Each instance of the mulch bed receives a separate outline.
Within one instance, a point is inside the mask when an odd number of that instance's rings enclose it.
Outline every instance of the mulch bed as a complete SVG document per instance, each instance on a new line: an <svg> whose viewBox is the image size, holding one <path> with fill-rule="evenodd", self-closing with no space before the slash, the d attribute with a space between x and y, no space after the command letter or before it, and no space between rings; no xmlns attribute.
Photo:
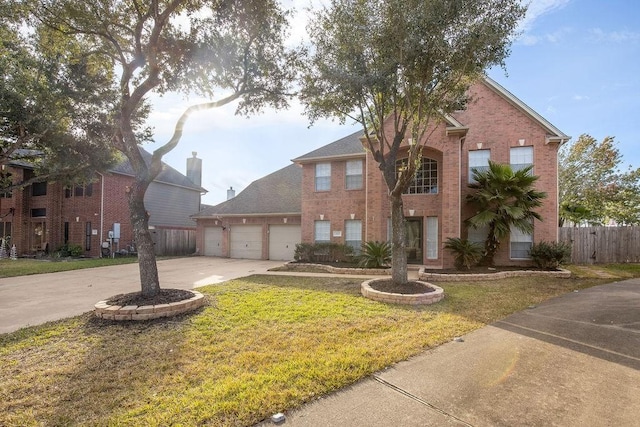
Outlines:
<svg viewBox="0 0 640 427"><path fill-rule="evenodd" d="M425 269L424 272L426 273L443 274L490 274L508 271L520 271L524 270L543 271L559 271L555 270L541 269L534 266L497 266L495 267L477 266L469 269L463 269L459 270L455 269Z"/></svg>
<svg viewBox="0 0 640 427"><path fill-rule="evenodd" d="M149 305L168 304L173 302L177 302L192 298L195 295L190 291L178 289L160 289L159 294L153 297L143 297L141 292L137 292L125 294L120 294L112 297L107 300L108 305L129 306L134 306L135 305L140 306Z"/></svg>
<svg viewBox="0 0 640 427"><path fill-rule="evenodd" d="M396 283L391 280L377 280L368 284L369 286L375 290L382 292L390 293L405 294L419 294L433 292L434 289L423 284L418 282L412 281L405 284L400 284Z"/></svg>

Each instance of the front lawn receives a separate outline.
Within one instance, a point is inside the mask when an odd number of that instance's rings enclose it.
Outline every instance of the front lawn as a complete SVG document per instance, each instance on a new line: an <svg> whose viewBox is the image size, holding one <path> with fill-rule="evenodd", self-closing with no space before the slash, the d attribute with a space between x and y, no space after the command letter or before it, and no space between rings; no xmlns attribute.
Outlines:
<svg viewBox="0 0 640 427"><path fill-rule="evenodd" d="M142 425L149 426L180 425L249 426L277 412L286 411L350 384L389 365L451 340L514 312L557 295L603 283L604 279L521 278L469 283L448 283L444 285L447 296L443 302L423 308L388 305L363 298L359 293L360 280L351 278L310 278L266 275L249 277L199 289L209 299L209 305L193 315L144 323L111 323L93 318L89 314L0 336L0 425Z"/></svg>
<svg viewBox="0 0 640 427"><path fill-rule="evenodd" d="M0 278L22 276L27 275L49 273L106 266L133 263L137 262L137 257L119 257L115 258L91 258L85 259L55 260L46 259L42 260L34 259L26 259L20 258L16 260L4 259L0 261Z"/></svg>

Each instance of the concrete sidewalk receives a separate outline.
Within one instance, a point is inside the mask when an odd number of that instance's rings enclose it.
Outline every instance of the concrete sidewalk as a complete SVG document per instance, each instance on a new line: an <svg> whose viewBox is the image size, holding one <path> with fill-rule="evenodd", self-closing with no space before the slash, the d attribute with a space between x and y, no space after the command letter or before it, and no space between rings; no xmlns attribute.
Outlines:
<svg viewBox="0 0 640 427"><path fill-rule="evenodd" d="M119 294L140 291L140 284L138 263L122 265L0 279L0 333L8 333L29 325L37 325L47 322L77 315L92 310L95 303L103 299ZM190 257L157 261L161 287L168 288L190 289L254 274L265 273L270 268L282 265L281 261L246 260L206 257Z"/></svg>
<svg viewBox="0 0 640 427"><path fill-rule="evenodd" d="M610 426L640 426L640 280L635 279L596 287L559 297L464 336L461 342L450 342L405 362L400 363L359 383L286 414L285 426L354 426ZM271 421L265 421L260 426L272 425Z"/></svg>

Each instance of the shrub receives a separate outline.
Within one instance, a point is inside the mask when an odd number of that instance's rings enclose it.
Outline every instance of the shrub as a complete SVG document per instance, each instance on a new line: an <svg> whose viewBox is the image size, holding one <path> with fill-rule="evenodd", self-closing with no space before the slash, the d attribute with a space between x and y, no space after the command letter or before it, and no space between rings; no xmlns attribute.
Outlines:
<svg viewBox="0 0 640 427"><path fill-rule="evenodd" d="M464 268L469 269L477 264L483 256L483 249L481 245L466 239L456 238L448 238L445 243L444 248L452 252L455 258L454 261L456 268L460 270Z"/></svg>
<svg viewBox="0 0 640 427"><path fill-rule="evenodd" d="M332 243L316 243L312 244L306 243L296 244L294 255L295 261L302 262L349 262L353 261L354 251L352 247L344 244Z"/></svg>
<svg viewBox="0 0 640 427"><path fill-rule="evenodd" d="M83 253L82 246L78 245L70 244L65 244L56 251L56 256L63 258L64 257L80 257Z"/></svg>
<svg viewBox="0 0 640 427"><path fill-rule="evenodd" d="M391 250L391 246L388 242L368 241L362 245L362 251L360 256L359 265L360 267L371 268L379 268L388 266L391 261L392 254Z"/></svg>
<svg viewBox="0 0 640 427"><path fill-rule="evenodd" d="M570 259L571 253L571 245L563 242L548 242L542 241L533 245L530 251L530 256L537 267L551 270L559 268L561 264L565 263Z"/></svg>

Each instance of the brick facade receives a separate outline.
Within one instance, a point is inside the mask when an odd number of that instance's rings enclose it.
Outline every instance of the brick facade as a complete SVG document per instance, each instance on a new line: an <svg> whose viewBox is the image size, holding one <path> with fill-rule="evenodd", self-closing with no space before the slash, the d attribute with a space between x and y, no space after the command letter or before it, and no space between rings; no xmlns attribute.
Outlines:
<svg viewBox="0 0 640 427"><path fill-rule="evenodd" d="M488 150L490 160L501 163L511 163L511 148L524 147L532 156L534 174L540 177L536 184L537 189L548 193L542 207L537 210L544 220L535 222L533 235L524 244L529 245L533 242L557 240L557 149L569 138L506 90L487 77L469 89L470 100L465 109L452 114L427 133L429 139L422 153L423 160L430 159L423 173L431 179L414 193L402 196L410 246L407 250L409 261L432 268L448 268L453 266L453 255L444 249L444 242L451 237L469 237L463 222L474 213L465 201L468 193L470 152L481 149ZM205 234L206 229L225 227L221 238L222 251L216 252L220 256L231 256L229 228L239 222L262 225L262 259L269 259L268 225L287 217L291 223L300 224L300 240L304 243L312 243L317 240L351 244L359 249L359 242L389 240L390 206L387 187L377 163L362 145L360 131L292 160L303 169L301 176L291 176L285 184L291 189L301 186L297 204L300 214L294 214L298 208L292 208L291 197L278 193L279 186L272 185L273 177L283 175L286 168L254 182L236 198L201 212L196 218L198 224L197 239L200 253L207 253ZM528 260L513 256L510 241L504 241L494 261L501 265L529 264ZM349 189L347 183L347 165L351 162L362 162L362 187ZM261 207L266 199L284 203L289 210L274 210L272 206ZM398 160L409 149L402 146ZM361 229L359 237L352 234L359 225ZM433 185L433 178L437 176L437 185Z"/></svg>
<svg viewBox="0 0 640 427"><path fill-rule="evenodd" d="M469 190L469 152L478 149L490 150L490 160L501 163L510 163L510 148L515 147L533 147L534 174L540 177L536 184L536 188L547 193L542 207L537 210L544 220L534 223L533 242L557 240L557 149L568 138L549 124L496 84L488 81L477 84L470 89L471 100L466 109L452 114L453 123L441 123L431 134L422 154L424 158L433 159L437 164L438 190L433 194L405 194L403 200L405 217L419 228L421 237L415 262L431 268L448 268L453 266L453 256L442 248L448 237L468 237L463 221L472 215L472 209L464 202ZM344 189L344 164L350 158L343 156L305 159L303 155L298 161L303 167L302 218L302 242L314 242L314 222L322 218L331 222L331 242L344 243L344 221L353 218L363 220L363 241L375 240L386 241L389 237L390 206L387 187L377 163L370 154L363 151L361 157L365 163L364 189L357 191ZM331 164L331 191L315 191L315 165L320 162ZM527 260L511 259L509 241L504 241L494 261L500 265L528 264ZM435 240L437 256L426 257L426 239ZM427 236L426 221L437 222L437 236ZM465 132L450 132L457 126ZM402 150L398 158L402 159Z"/></svg>
<svg viewBox="0 0 640 427"><path fill-rule="evenodd" d="M11 244L15 244L19 255L30 255L41 253L45 248L45 243L50 253L57 250L66 243L83 247L83 256L96 257L101 255L102 242L109 243L111 252L126 249L134 243L133 230L131 224L125 190L132 182L132 176L116 173L96 174L88 193L86 187L66 189L63 184L54 182L46 183L46 194L34 196L32 185L12 192L11 197L0 197L0 232L7 229L7 223L11 223ZM195 229L195 221L191 227L182 225L190 215L197 213L200 207L199 200L199 186L190 189L173 186L163 183L153 184L170 187L168 191L195 192L198 196L192 206L184 206L184 218L180 224L164 223L153 223L154 211L150 211L150 224L158 228L185 229ZM27 169L13 167L11 171L16 182L21 182ZM115 223L120 224L120 239L109 241L109 231L114 229Z"/></svg>

